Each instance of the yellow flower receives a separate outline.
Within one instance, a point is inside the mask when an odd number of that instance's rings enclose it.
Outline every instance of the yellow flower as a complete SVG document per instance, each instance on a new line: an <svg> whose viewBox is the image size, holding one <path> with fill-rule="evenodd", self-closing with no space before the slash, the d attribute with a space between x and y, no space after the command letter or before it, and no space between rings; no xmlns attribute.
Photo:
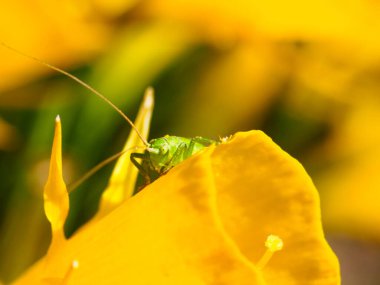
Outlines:
<svg viewBox="0 0 380 285"><path fill-rule="evenodd" d="M374 97L368 97L363 100L355 100L347 113L347 117L342 120L335 122L334 131L327 143L313 158L314 163L322 165L319 171L315 173L315 180L321 192L325 225L330 232L349 234L354 237L380 240L380 217L379 204L380 194L379 190L380 184L378 172L380 168L379 158L380 152L380 106L376 94L370 94Z"/></svg>
<svg viewBox="0 0 380 285"><path fill-rule="evenodd" d="M58 243L54 243L55 237L62 228L62 222L67 212L60 163L60 122L57 121L49 179L45 189L45 210L53 228L53 242L47 254L13 284L160 284L164 285L195 284L339 284L339 264L324 238L320 218L318 194L306 172L298 162L283 151L260 131L240 133L216 146L212 146L188 159L123 203L114 210L81 230L69 239L60 239Z"/></svg>

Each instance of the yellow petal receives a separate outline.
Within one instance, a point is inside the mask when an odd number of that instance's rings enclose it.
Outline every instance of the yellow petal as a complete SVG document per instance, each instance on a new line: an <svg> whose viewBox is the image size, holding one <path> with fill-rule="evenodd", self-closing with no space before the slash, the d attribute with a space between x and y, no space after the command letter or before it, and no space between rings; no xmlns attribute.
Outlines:
<svg viewBox="0 0 380 285"><path fill-rule="evenodd" d="M69 240L62 252L64 256L50 261L56 270L68 267L72 260L77 260L81 266L72 273L69 284L95 284L106 281L110 284L147 284L178 285L217 284L261 284L256 270L240 253L234 244L221 233L220 223L215 218L213 195L209 183L212 178L209 159L212 149L203 156L194 157L147 187L141 192L110 213L97 223L93 223ZM41 262L14 284L34 284L39 281L41 270Z"/></svg>
<svg viewBox="0 0 380 285"><path fill-rule="evenodd" d="M191 90L193 104L189 104L183 111L183 115L177 119L176 125L183 130L191 130L196 124L198 132L203 133L214 132L218 131L222 133L226 130L230 129L237 124L248 120L253 121L258 121L273 101L274 97L278 95L274 90L279 87L280 81L273 80L274 74L277 78L283 71L279 70L279 64L273 56L273 47L265 44L259 45L241 44L213 60L212 64L204 66L198 80ZM210 110L216 110L223 109L223 116L210 116ZM237 69L240 72L230 72ZM198 116L192 116L195 112ZM207 125L203 123L207 121Z"/></svg>
<svg viewBox="0 0 380 285"><path fill-rule="evenodd" d="M61 123L58 115L55 122L55 130L48 178L44 190L44 207L46 216L51 224L52 232L52 240L49 252L51 252L60 247L65 238L64 235L64 226L69 210L69 198L65 183L64 184L62 173L62 151L61 142L62 138L61 131Z"/></svg>
<svg viewBox="0 0 380 285"><path fill-rule="evenodd" d="M110 284L155 284L159 285L236 284L242 285L249 284L339 284L339 270L337 261L323 237L319 214L318 196L309 178L299 163L285 153L261 132L252 131L247 133L239 133L233 139L218 146L212 146L182 163L111 212L97 223L93 223L75 235L65 244L60 253L50 260L50 271L66 271L67 284L98 284L106 281ZM283 249L275 253L263 268L256 267L258 261L265 251L265 240L269 234L279 235L284 241ZM42 260L14 284L36 284L41 280ZM80 265L76 270L71 270L74 261Z"/></svg>
<svg viewBox="0 0 380 285"><path fill-rule="evenodd" d="M322 229L318 194L311 180L299 162L283 151L264 134L257 131L252 131L245 133L238 133L231 142L218 146L213 155L213 170L217 192L219 214L227 231L233 238L247 257L254 263L260 260L265 251L264 243L268 235L273 234L278 235L283 240L284 248L275 254L263 270L264 276L267 284L339 284L339 265L337 259L325 240Z"/></svg>
<svg viewBox="0 0 380 285"><path fill-rule="evenodd" d="M321 195L325 225L331 232L348 234L356 237L380 240L380 212L379 208L380 188L379 172L380 166L380 118L379 105L377 97L362 97L353 103L346 114L345 120L338 120L333 134L323 149L319 151L313 161L320 164L320 171L314 175L316 183L321 191Z"/></svg>
<svg viewBox="0 0 380 285"><path fill-rule="evenodd" d="M97 10L104 14L107 14L108 17L119 17L126 13L127 11L128 10L134 7L138 4L139 0L115 0L111 1L101 0L91 0L91 4L95 6L96 6Z"/></svg>
<svg viewBox="0 0 380 285"><path fill-rule="evenodd" d="M101 21L88 21L89 17L88 11L85 6L85 1L63 1L41 0L31 2L27 0L14 1L8 0L3 0L0 12L0 22L1 40L34 56L45 59L46 61L63 67L83 62L91 57L103 47L110 31L106 29ZM2 90L16 86L21 83L29 80L43 73L49 72L49 69L43 68L33 62L0 48L0 59L2 63L2 67L0 70L0 76L3 80L0 81L0 88ZM60 14L58 18L51 16ZM21 23L19 19L23 19Z"/></svg>
<svg viewBox="0 0 380 285"><path fill-rule="evenodd" d="M124 154L118 159L106 189L101 197L99 210L97 214L96 218L100 218L112 210L119 205L126 199L130 198L133 194L138 173L137 168L131 163L130 154L134 152L142 153L146 147L139 137L134 129L132 129L123 150ZM147 88L145 95L135 122L135 125L145 140L147 139L149 132L150 124L154 103L154 96L152 88Z"/></svg>
<svg viewBox="0 0 380 285"><path fill-rule="evenodd" d="M374 32L378 30L380 25L376 4L357 0L351 1L349 6L345 1L340 0L330 1L325 0L304 2L300 0L280 1L276 0L268 1L250 1L244 0L232 1L224 0L220 1L184 0L180 1L164 0L152 0L145 8L152 13L164 19L168 18L185 22L197 29L199 34L205 34L214 39L223 40L241 38L252 38L256 41L263 37L268 37L285 40L300 38L307 40L330 39L335 39L335 42L344 42L367 47L376 50L380 43L379 39L371 36ZM323 15L323 24L318 20Z"/></svg>

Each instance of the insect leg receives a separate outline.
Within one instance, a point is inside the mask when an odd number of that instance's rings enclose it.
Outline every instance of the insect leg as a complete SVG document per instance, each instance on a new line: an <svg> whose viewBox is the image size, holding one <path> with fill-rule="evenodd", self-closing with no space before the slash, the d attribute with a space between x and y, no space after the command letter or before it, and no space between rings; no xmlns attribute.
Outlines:
<svg viewBox="0 0 380 285"><path fill-rule="evenodd" d="M144 153L131 153L130 158L131 161L136 167L139 171L143 178L146 184L149 184L151 181L149 174L149 168L148 170L145 163L144 165L144 161L150 158ZM135 158L143 160L142 161L140 164Z"/></svg>
<svg viewBox="0 0 380 285"><path fill-rule="evenodd" d="M183 160L184 159L186 159L193 155L196 143L203 145L205 147L206 147L216 142L213 140L201 137L195 137L191 139L187 148L184 154Z"/></svg>
<svg viewBox="0 0 380 285"><path fill-rule="evenodd" d="M186 147L183 157L183 159L187 159L189 157L193 154L193 152L195 145L196 142L194 138L190 140L188 147Z"/></svg>
<svg viewBox="0 0 380 285"><path fill-rule="evenodd" d="M187 147L186 143L181 143L177 148L171 159L167 162L165 166L162 167L161 172L162 173L164 173L168 171L173 167L180 163L180 162L184 160L184 154L187 148Z"/></svg>

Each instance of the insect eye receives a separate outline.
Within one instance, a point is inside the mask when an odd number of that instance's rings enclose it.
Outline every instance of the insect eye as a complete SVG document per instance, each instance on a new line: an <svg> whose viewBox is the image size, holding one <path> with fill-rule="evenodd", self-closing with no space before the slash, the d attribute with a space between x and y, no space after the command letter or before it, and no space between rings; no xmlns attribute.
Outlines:
<svg viewBox="0 0 380 285"><path fill-rule="evenodd" d="M162 145L164 146L161 146L160 150L162 153L166 153L168 150L168 149L167 145Z"/></svg>

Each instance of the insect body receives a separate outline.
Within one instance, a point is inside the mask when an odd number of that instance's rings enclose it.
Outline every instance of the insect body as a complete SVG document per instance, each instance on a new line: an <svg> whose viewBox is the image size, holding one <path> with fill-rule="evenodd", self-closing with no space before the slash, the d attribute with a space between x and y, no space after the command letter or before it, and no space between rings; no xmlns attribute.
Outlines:
<svg viewBox="0 0 380 285"><path fill-rule="evenodd" d="M169 171L170 169L204 148L217 142L213 140L201 137L187 138L175 136L166 136L161 138L153 139L149 142L149 145L143 153L132 153L130 157L131 161L139 170L144 179L146 184L148 184L156 179L163 174ZM140 164L136 159L141 159Z"/></svg>

